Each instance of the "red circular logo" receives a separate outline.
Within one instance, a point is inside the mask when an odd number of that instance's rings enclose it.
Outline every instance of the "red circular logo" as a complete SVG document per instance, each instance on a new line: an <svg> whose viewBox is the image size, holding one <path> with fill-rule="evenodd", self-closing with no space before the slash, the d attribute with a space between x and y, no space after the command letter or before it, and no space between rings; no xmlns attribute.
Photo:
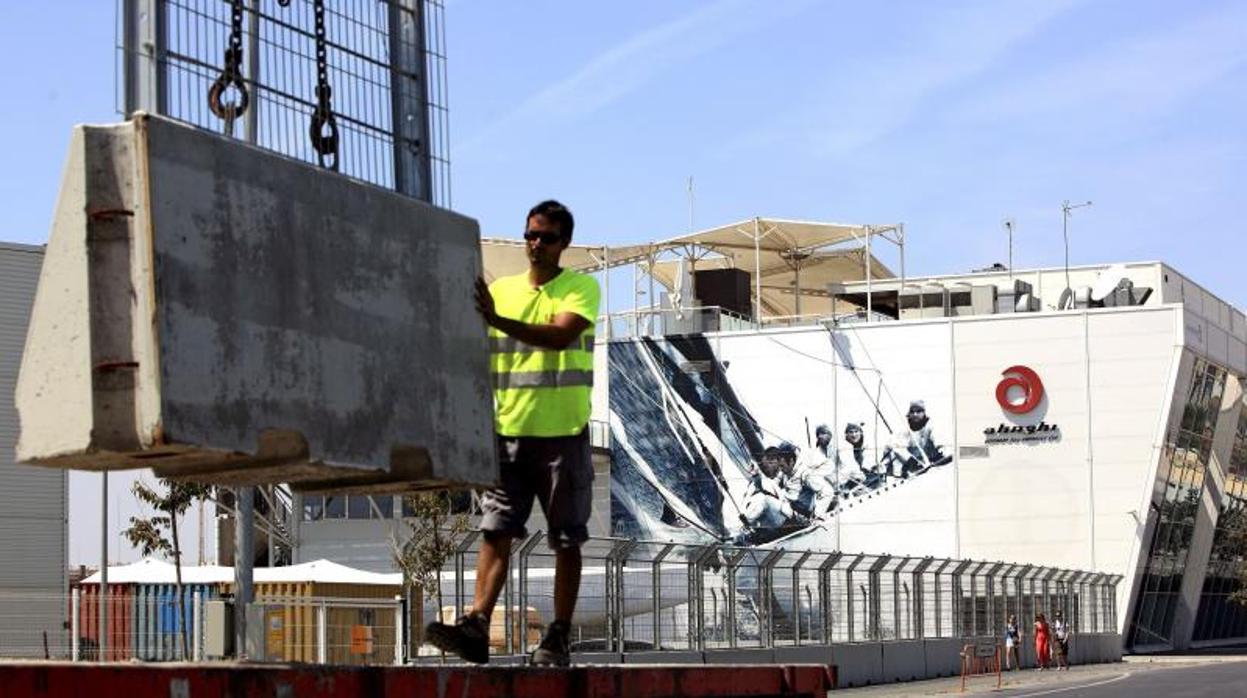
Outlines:
<svg viewBox="0 0 1247 698"><path fill-rule="evenodd" d="M1005 377L996 387L996 400L1004 410L1013 414L1022 414L1032 411L1042 400L1044 393L1043 385L1037 373L1026 366L1017 365L1008 368L1002 373ZM1023 390L1023 399L1019 402L1011 401L1008 396L1009 389L1017 386Z"/></svg>

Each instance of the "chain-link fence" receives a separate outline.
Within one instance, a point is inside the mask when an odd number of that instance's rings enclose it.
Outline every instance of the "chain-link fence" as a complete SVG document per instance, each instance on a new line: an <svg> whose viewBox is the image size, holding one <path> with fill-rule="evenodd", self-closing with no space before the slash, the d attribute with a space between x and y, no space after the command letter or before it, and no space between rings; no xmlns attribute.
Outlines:
<svg viewBox="0 0 1247 698"><path fill-rule="evenodd" d="M1040 612L1050 618L1060 610L1075 633L1117 633L1116 588L1121 578L1116 575L1007 563L709 545L701 546L596 537L583 547L584 566L572 635L574 651L701 650L724 648L763 648L878 641L1001 636L1011 614L1026 628ZM533 649L553 611L553 555L540 532L514 544L511 576L500 597L491 634L492 651L501 654L521 654ZM440 616L449 621L471 605L478 533L466 534L442 577ZM438 615L437 603L425 606L428 618Z"/></svg>
<svg viewBox="0 0 1247 698"><path fill-rule="evenodd" d="M124 115L142 109L252 142L262 147L443 206L451 205L444 7L441 0L118 0L118 108Z"/></svg>

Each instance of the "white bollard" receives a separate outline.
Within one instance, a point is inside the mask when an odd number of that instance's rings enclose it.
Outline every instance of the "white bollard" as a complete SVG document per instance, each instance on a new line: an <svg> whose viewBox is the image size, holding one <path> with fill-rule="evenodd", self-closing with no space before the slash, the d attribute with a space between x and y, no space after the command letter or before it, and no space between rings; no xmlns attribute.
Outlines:
<svg viewBox="0 0 1247 698"><path fill-rule="evenodd" d="M321 664L328 664L327 632L327 607L322 599L317 609L317 661Z"/></svg>
<svg viewBox="0 0 1247 698"><path fill-rule="evenodd" d="M203 599L201 591L195 591L193 595L192 610L192 629L191 644L192 660L200 663L203 659L203 639L202 635L203 619Z"/></svg>
<svg viewBox="0 0 1247 698"><path fill-rule="evenodd" d="M394 607L395 635L395 653L394 664L400 666L404 664L404 624L406 619L403 613L403 602L401 596L396 596Z"/></svg>
<svg viewBox="0 0 1247 698"><path fill-rule="evenodd" d="M80 661L80 613L81 597L79 588L74 588L71 593L71 660L75 662Z"/></svg>

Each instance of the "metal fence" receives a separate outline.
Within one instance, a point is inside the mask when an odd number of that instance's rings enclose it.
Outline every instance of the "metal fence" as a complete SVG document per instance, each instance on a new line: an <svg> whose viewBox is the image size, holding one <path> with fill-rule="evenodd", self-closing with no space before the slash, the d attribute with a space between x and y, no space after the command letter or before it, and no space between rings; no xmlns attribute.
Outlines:
<svg viewBox="0 0 1247 698"><path fill-rule="evenodd" d="M1009 563L711 545L694 545L594 538L583 547L584 569L572 636L573 649L581 651L686 650L795 646L877 641L1002 636L1009 614L1025 629L1039 612L1050 617L1060 609L1076 633L1117 633L1116 599L1117 575ZM539 532L513 545L512 572L496 610L491 644L497 654L521 654L533 649L553 607L553 555ZM476 533L466 534L443 576L441 616L449 619L470 606L474 579Z"/></svg>
<svg viewBox="0 0 1247 698"><path fill-rule="evenodd" d="M446 207L451 205L444 9L442 0L118 0L118 108L124 115L142 109L236 137L300 160L331 166L344 174Z"/></svg>
<svg viewBox="0 0 1247 698"><path fill-rule="evenodd" d="M701 651L725 648L771 648L920 639L1001 637L1010 614L1025 631L1036 614L1062 611L1075 634L1117 633L1117 575L996 562L593 538L582 549L584 565L572 634L574 652ZM105 598L110 615L104 653L99 652L99 596L85 587L69 595L0 593L0 657L119 661L212 660L228 656L226 626L209 619L222 590L211 585L186 585L180 607L172 584L111 588ZM255 661L295 661L340 664L385 664L415 661L436 652L420 645L422 624L437 617L449 622L471 605L478 533L462 537L441 576L440 598L336 598L262 595L249 607L247 657ZM522 655L534 649L553 613L553 556L540 532L514 544L511 574L497 606L491 630L491 651L499 655ZM180 636L185 625L188 637L185 651Z"/></svg>

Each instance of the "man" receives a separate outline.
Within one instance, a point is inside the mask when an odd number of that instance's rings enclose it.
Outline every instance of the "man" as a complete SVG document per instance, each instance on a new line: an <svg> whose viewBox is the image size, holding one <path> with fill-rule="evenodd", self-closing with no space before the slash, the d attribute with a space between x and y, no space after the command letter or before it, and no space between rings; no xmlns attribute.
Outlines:
<svg viewBox="0 0 1247 698"><path fill-rule="evenodd" d="M532 659L534 664L564 666L569 663L569 632L580 583L582 543L587 539L593 475L588 434L594 331L601 293L594 278L558 266L561 255L572 240L574 222L571 212L557 201L544 201L529 211L524 236L530 267L525 273L498 279L488 287L478 278L475 293L476 308L488 325L496 416L496 438L500 461L500 484L482 496L481 544L478 557L474 600L471 610L452 624L432 622L426 631L430 644L472 662L487 663L490 619L506 577L513 539L527 535L525 527L535 497L548 521L549 544L555 552L554 617Z"/></svg>
<svg viewBox="0 0 1247 698"><path fill-rule="evenodd" d="M864 432L861 424L850 422L845 425L844 439L849 445L852 456L852 462L845 462L837 451L836 463L838 486L848 497L862 494L867 490L876 489L881 483L881 475L873 464L867 465Z"/></svg>
<svg viewBox="0 0 1247 698"><path fill-rule="evenodd" d="M742 502L741 522L752 529L771 529L780 527L794 515L789 501L785 494L780 453L776 446L766 448L759 462L759 467L752 475Z"/></svg>
<svg viewBox="0 0 1247 698"><path fill-rule="evenodd" d="M943 447L935 442L923 400L914 400L910 404L906 417L908 430L894 435L894 442L886 448L882 459L890 475L897 477L906 477L926 471L929 467L949 464L952 460L952 456L943 452Z"/></svg>
<svg viewBox="0 0 1247 698"><path fill-rule="evenodd" d="M1053 646L1058 672L1062 669L1069 670L1068 656L1071 631L1069 625L1064 621L1062 611L1058 610L1054 612L1054 617L1051 627L1053 634Z"/></svg>
<svg viewBox="0 0 1247 698"><path fill-rule="evenodd" d="M816 429L816 443L814 447L803 450L789 444L781 445L781 452L786 445L792 449L794 466L785 486L794 511L815 520L821 520L827 518L835 507L834 469L831 465L829 454L831 438L830 429L824 425L819 425Z"/></svg>

